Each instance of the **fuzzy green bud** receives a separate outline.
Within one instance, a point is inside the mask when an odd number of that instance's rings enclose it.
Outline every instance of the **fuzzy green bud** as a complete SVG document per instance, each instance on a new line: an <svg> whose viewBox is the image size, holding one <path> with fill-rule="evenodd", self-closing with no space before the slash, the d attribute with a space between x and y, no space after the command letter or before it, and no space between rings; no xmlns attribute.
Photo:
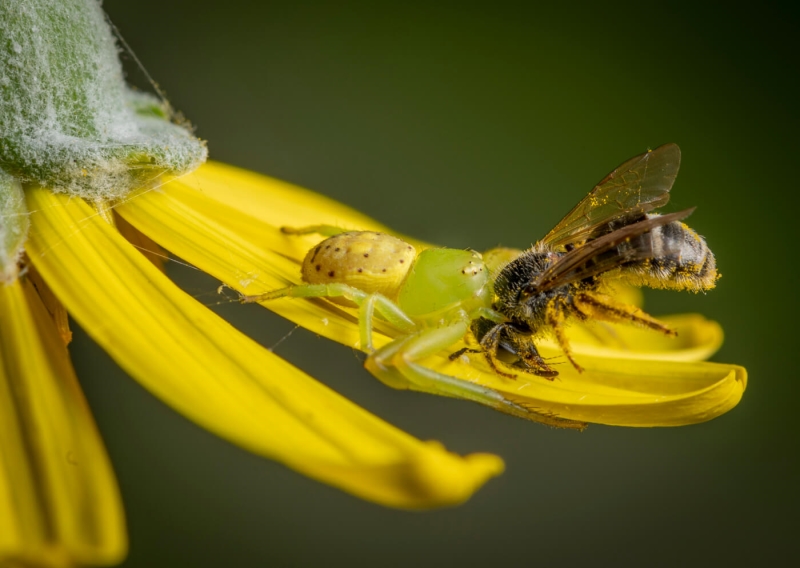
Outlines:
<svg viewBox="0 0 800 568"><path fill-rule="evenodd" d="M165 173L179 174L192 170L206 160L206 146L185 128L165 120L166 108L153 97L131 91L125 83L114 39L98 0L1 0L0 5L0 167L19 179L94 200L121 197L135 187L149 184Z"/></svg>

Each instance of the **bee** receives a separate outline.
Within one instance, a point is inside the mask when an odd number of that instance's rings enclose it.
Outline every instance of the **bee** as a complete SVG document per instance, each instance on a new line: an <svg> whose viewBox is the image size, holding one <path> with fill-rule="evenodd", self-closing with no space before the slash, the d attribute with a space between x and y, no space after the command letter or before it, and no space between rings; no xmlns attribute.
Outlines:
<svg viewBox="0 0 800 568"><path fill-rule="evenodd" d="M471 334L480 348L464 348L450 355L451 361L468 352L482 352L491 368L502 377L515 378L503 365L552 380L559 374L540 356L534 341L551 332L574 368L583 370L573 356L565 330L568 320L630 323L675 336L675 331L636 307L619 303L603 290L614 278L634 285L699 292L713 288L718 277L714 257L702 237L682 222L694 209L661 215L652 212L666 204L680 164L680 150L676 144L667 144L628 160L608 175L540 241L503 264L497 260L508 256L508 249L492 249L482 255L472 250L429 248L420 251L402 239L375 231L348 231L328 225L282 229L288 235L318 233L328 237L309 250L301 266L302 282L263 294L242 297L243 302L271 301L281 298L325 298L336 303L357 306L361 346L368 354L365 367L388 386L469 399L509 413L562 427L581 427L575 423L519 406L495 390L427 368L418 361L443 350ZM398 330L394 339L376 350L373 345L372 332L376 317Z"/></svg>
<svg viewBox="0 0 800 568"><path fill-rule="evenodd" d="M497 322L482 316L472 322L471 329L491 367L500 375L514 377L498 366L498 353L507 352L517 357L514 366L528 372L551 379L559 374L539 356L533 340L545 332L552 333L569 361L579 371L583 370L572 354L564 328L569 319L630 323L674 336L676 332L636 307L618 303L602 291L606 280L615 279L639 286L699 292L714 288L718 276L715 258L703 238L681 221L693 212L694 208L663 215L651 212L666 204L680 166L680 148L675 144L667 144L628 160L611 172L540 241L501 268L493 280L493 309L504 316L505 321ZM453 359L468 350L453 353Z"/></svg>

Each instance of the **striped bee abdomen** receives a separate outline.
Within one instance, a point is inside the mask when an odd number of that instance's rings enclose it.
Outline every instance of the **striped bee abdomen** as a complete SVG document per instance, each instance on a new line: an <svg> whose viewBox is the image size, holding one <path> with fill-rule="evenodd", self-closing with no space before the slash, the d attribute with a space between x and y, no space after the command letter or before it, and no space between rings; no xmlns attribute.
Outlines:
<svg viewBox="0 0 800 568"><path fill-rule="evenodd" d="M621 249L635 249L637 259L623 265L622 272L636 284L654 288L678 290L703 291L713 288L719 276L717 272L715 258L702 237L684 223L677 221L656 228L621 245L619 252L624 255L626 251ZM652 214L647 218L656 216Z"/></svg>

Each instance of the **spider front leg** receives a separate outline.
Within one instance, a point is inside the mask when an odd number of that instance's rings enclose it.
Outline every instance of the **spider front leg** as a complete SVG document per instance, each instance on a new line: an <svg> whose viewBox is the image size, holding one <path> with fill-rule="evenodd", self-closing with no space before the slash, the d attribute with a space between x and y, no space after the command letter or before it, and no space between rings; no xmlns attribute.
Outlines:
<svg viewBox="0 0 800 568"><path fill-rule="evenodd" d="M528 415L529 411L507 400L498 392L492 389L438 372L423 366L418 361L442 351L462 338L469 328L466 322L458 322L447 326L427 329L406 337L401 337L376 351L367 358L365 366L373 375L390 387L402 390L406 389L474 401L516 415Z"/></svg>
<svg viewBox="0 0 800 568"><path fill-rule="evenodd" d="M361 348L369 352L374 351L372 336L375 310L386 321L394 327L405 333L411 333L416 330L416 324L393 302L379 293L368 293L346 284L340 283L328 284L305 284L290 286L262 294L256 295L243 295L239 298L241 303L253 303L273 300L286 297L295 298L323 298L342 297L356 304L359 308L359 327Z"/></svg>
<svg viewBox="0 0 800 568"><path fill-rule="evenodd" d="M458 322L447 326L424 330L412 335L399 338L370 355L365 362L365 367L377 378L392 388L412 390L477 402L508 414L556 427L582 430L586 427L585 423L562 418L536 408L524 406L523 399L516 402L493 389L432 370L418 363L418 361L445 349L463 337L469 327L463 322Z"/></svg>

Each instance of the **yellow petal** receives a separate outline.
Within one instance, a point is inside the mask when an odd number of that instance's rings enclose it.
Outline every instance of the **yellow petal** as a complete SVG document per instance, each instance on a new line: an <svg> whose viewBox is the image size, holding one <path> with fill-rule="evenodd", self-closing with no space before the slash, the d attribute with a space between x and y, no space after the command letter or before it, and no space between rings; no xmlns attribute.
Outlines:
<svg viewBox="0 0 800 568"><path fill-rule="evenodd" d="M163 272L166 272L165 264L168 258L163 250L151 239L133 227L126 221L117 215L112 215L111 218L115 226L122 236L136 248L155 266Z"/></svg>
<svg viewBox="0 0 800 568"><path fill-rule="evenodd" d="M65 345L69 345L72 339L72 333L69 324L68 314L63 306L58 300L36 270L32 266L28 265L27 278L35 289L44 306L51 317L58 333Z"/></svg>
<svg viewBox="0 0 800 568"><path fill-rule="evenodd" d="M723 340L723 332L721 326L716 322L708 320L700 314L681 314L657 318L678 332L678 336L674 337L629 325L615 324L576 325L568 328L568 334L576 355L647 360L697 361L708 359L721 347ZM555 343L543 341L542 343L555 347Z"/></svg>
<svg viewBox="0 0 800 568"><path fill-rule="evenodd" d="M254 174L231 168L232 177L221 181L194 175L185 176L154 191L143 191L117 207L117 212L139 230L170 251L243 293L256 294L298 282L300 275L299 261L315 241L313 236L299 238L282 234L277 226L209 197L210 193L223 198L229 188L235 196L240 190L241 177L252 184ZM300 190L295 204L290 208L284 195L289 185L267 179L268 187L261 186L251 187L252 212L259 212L273 221L285 217L289 226L306 226L315 219L319 222L334 222L349 227L382 229L377 224L358 224L359 216L339 205L335 216L320 210L315 218L315 207L329 207L329 200L310 198L311 192ZM306 302L281 300L270 303L269 308L319 334L354 347L358 345L358 331L353 310L335 307L324 301ZM273 189L277 195L275 207L266 206L272 200ZM288 207L286 214L281 216L279 207ZM206 172L210 167L202 166L199 171ZM388 341L388 336L377 340Z"/></svg>
<svg viewBox="0 0 800 568"><path fill-rule="evenodd" d="M71 366L64 344L50 316L29 281L16 280L6 285L0 285L0 440L0 563L15 561L27 565L63 566L77 564L106 565L119 563L126 553L127 545L123 513L113 473L98 433Z"/></svg>
<svg viewBox="0 0 800 568"><path fill-rule="evenodd" d="M319 194L283 181L217 162L209 162L193 173L176 180L181 184L204 194L209 199L222 203L231 208L248 213L265 223L274 227L287 226L300 227L318 224L327 224L349 229L387 230L384 226L358 211Z"/></svg>
<svg viewBox="0 0 800 568"><path fill-rule="evenodd" d="M576 359L585 371L579 372L569 364L558 346L551 340L538 341L539 351L560 373L554 381L519 372L514 379L504 378L493 372L482 355L463 356L455 363L442 355L431 358L427 364L440 372L484 385L501 393L507 398L527 408L566 419L611 425L644 427L685 425L706 421L723 414L737 405L743 395L747 382L746 369L736 365L696 361L714 352L721 345L722 335L719 325L698 315L686 315L661 318L679 331L678 338L622 325L614 325L593 334L578 325L568 328ZM624 349L608 346L609 335L625 345Z"/></svg>
<svg viewBox="0 0 800 568"><path fill-rule="evenodd" d="M395 507L424 508L456 504L468 498L486 480L502 471L503 463L497 456L477 454L462 458L433 445L419 441L385 423L326 388L246 337L179 289L83 202L33 187L28 193L28 206L32 213L30 238L27 248L30 259L74 318L128 372L154 394L200 425L250 450L278 460L299 471L364 498ZM176 235L180 239L191 239L194 235Z"/></svg>
<svg viewBox="0 0 800 568"><path fill-rule="evenodd" d="M578 374L569 364L558 365L561 376L554 382L521 373L514 381L499 376L488 368L482 356L474 355L452 363L444 355L433 357L425 364L446 374L489 386L521 405L541 413L573 420L632 426L664 426L695 423L718 416L738 404L746 385L746 372L739 366L705 363L680 364L705 358L717 350L723 339L720 326L699 316L691 315L663 319L678 330L678 339L628 326L614 325L599 328L569 327L575 353L587 372ZM307 251L321 237L300 238L279 233L280 225L298 226L325 223L360 229L381 229L375 223L310 192L264 177L217 165L205 165L193 174L131 199L118 209L132 224L155 239L159 244L242 292L252 295L299 281L299 264ZM284 299L264 303L268 308L321 335L353 347L359 347L355 311L323 301ZM551 342L542 341L542 354L558 363L564 363L563 353ZM393 332L380 324L374 339L378 347L391 340ZM625 300L637 304L641 297L636 289L620 287Z"/></svg>
<svg viewBox="0 0 800 568"><path fill-rule="evenodd" d="M705 362L680 362L584 356L578 358L585 371L578 373L568 362L558 366L559 375L553 382L520 372L515 379L507 379L494 374L479 356L473 356L468 363L463 361L451 362L443 357L432 358L428 365L442 372L493 388L521 406L567 419L611 425L644 427L685 425L706 421L723 414L738 404L746 387L747 377L746 370L740 366ZM559 350L543 347L540 351L544 357L563 357Z"/></svg>

